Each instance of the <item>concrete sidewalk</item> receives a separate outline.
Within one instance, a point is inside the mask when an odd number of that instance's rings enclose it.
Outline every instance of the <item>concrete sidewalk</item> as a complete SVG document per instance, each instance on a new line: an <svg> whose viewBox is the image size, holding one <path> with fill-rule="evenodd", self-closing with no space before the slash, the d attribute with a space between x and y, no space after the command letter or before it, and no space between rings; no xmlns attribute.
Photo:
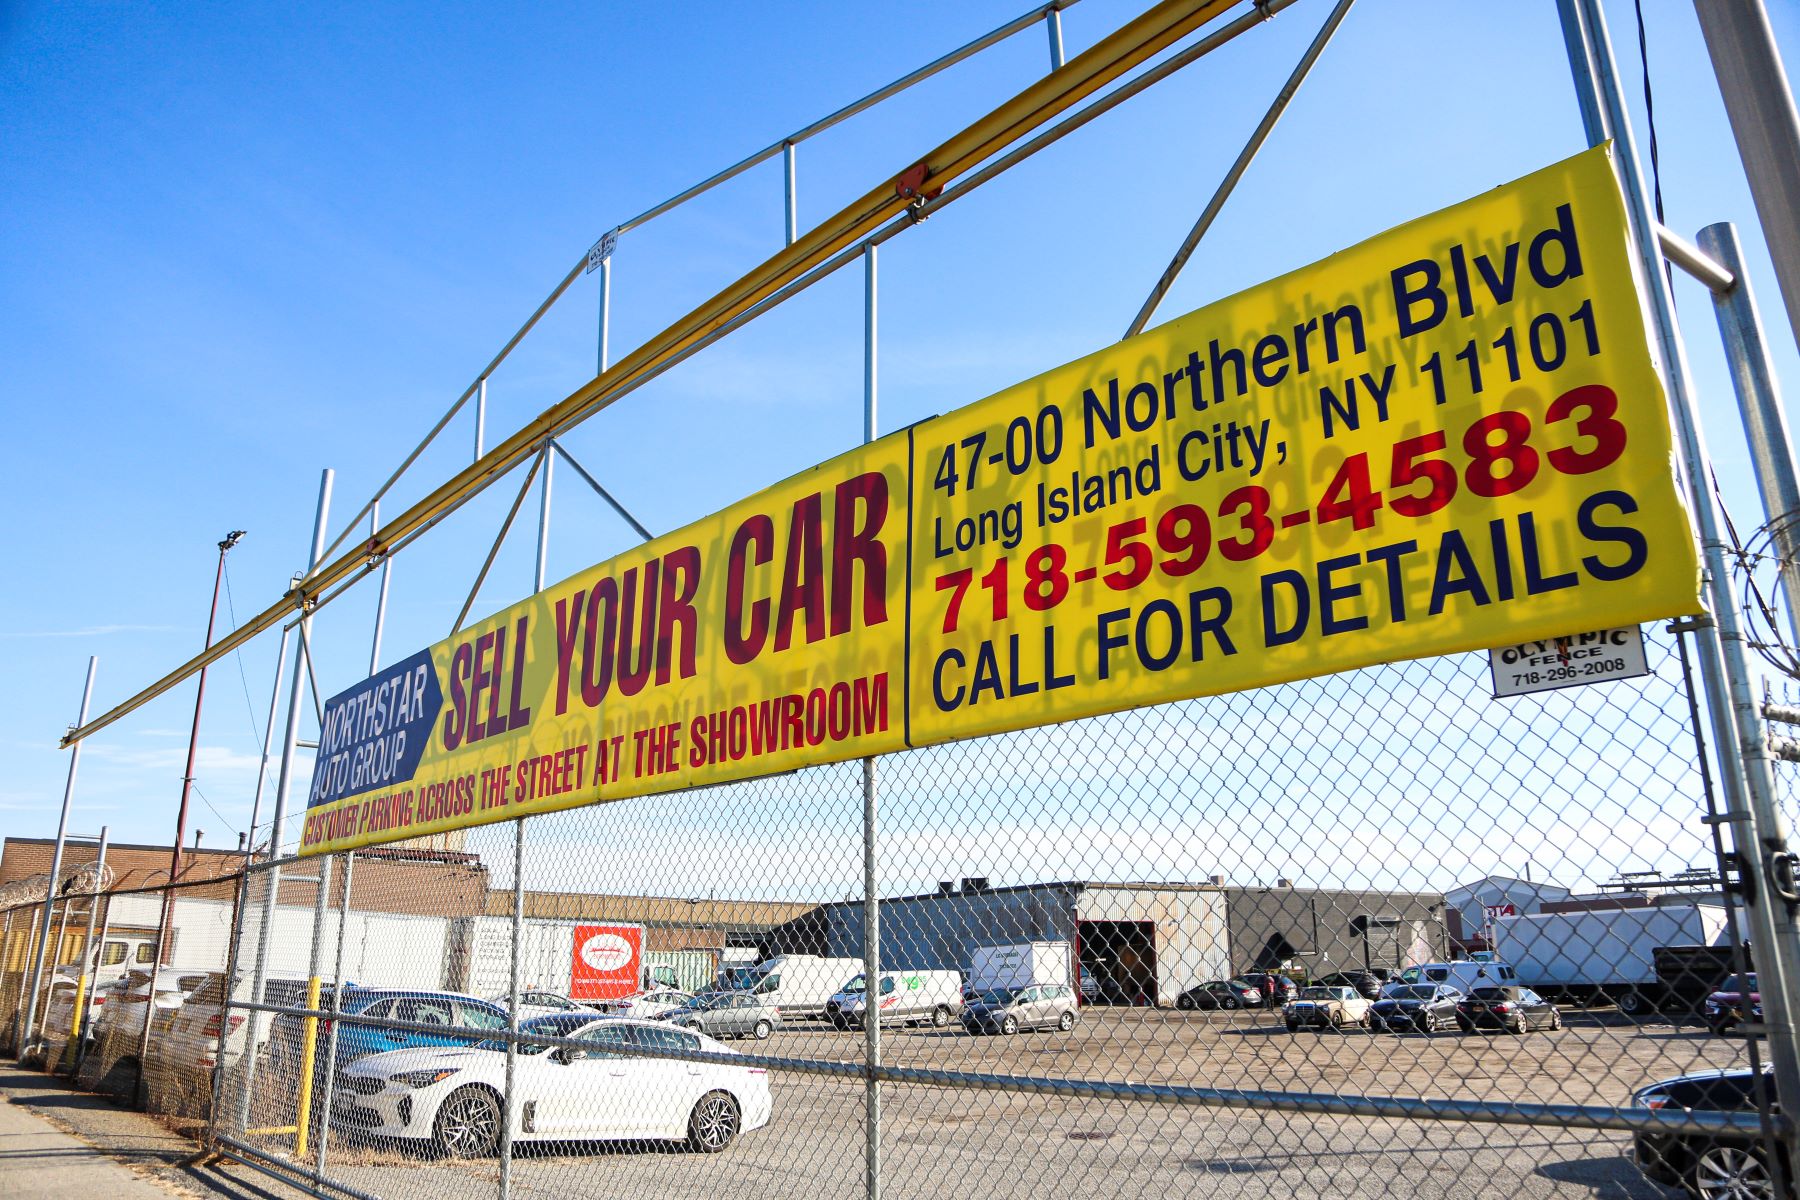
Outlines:
<svg viewBox="0 0 1800 1200"><path fill-rule="evenodd" d="M307 1195L233 1163L193 1166L197 1144L155 1118L124 1108L106 1097L80 1092L38 1071L0 1066L0 1198L7 1200L170 1200L171 1196L216 1200L307 1200Z"/></svg>

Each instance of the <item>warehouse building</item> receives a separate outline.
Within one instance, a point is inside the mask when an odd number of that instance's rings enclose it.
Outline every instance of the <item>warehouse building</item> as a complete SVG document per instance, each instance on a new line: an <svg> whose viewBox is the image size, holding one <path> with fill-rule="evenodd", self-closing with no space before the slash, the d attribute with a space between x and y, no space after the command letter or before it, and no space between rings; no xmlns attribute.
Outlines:
<svg viewBox="0 0 1800 1200"><path fill-rule="evenodd" d="M975 948L1038 940L1069 943L1079 984L1090 1003L1169 1004L1189 986L1251 969L1299 968L1315 975L1370 965L1395 967L1441 957L1447 949L1442 895L1312 889L1227 887L1222 884L1055 882L994 888L982 878L965 878L960 884L942 883L936 892L881 901L881 961L896 969L967 969ZM764 956L790 952L859 958L863 952L863 904L851 901L824 905L777 928L759 944Z"/></svg>

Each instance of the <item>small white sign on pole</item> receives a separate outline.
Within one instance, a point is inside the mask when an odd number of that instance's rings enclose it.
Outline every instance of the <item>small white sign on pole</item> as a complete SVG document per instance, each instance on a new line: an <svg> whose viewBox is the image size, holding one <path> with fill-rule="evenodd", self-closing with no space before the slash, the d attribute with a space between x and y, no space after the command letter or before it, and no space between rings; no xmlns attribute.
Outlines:
<svg viewBox="0 0 1800 1200"><path fill-rule="evenodd" d="M616 228L604 234L590 249L588 253L585 273L591 273L600 267L604 261L612 257L616 249L618 231Z"/></svg>
<svg viewBox="0 0 1800 1200"><path fill-rule="evenodd" d="M1494 648L1489 653L1494 697L1503 698L1587 684L1639 677L1649 674L1641 629L1634 625Z"/></svg>

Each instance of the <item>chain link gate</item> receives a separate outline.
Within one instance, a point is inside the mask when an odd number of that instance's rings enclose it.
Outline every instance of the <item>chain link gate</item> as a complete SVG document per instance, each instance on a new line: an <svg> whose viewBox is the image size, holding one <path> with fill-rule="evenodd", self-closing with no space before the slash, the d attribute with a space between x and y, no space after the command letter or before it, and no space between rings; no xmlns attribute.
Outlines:
<svg viewBox="0 0 1800 1200"><path fill-rule="evenodd" d="M257 1057L228 1045L216 1120L225 1145L347 1195L577 1196L601 1190L677 1196L864 1195L868 998L881 1013L880 1190L897 1195L1029 1195L1051 1190L1327 1195L1336 1192L1656 1196L1632 1162L1633 1126L1661 1123L1659 1154L1678 1169L1698 1150L1757 1144L1756 1111L1676 1114L1634 1101L1634 1092L1673 1076L1748 1069L1760 1051L1753 1013L1723 1037L1706 998L1738 973L1731 872L1721 879L1675 637L1652 628L1644 679L1494 701L1485 654L1420 661L878 759L879 976L863 987L862 770L860 763L473 829L457 850L393 848L258 868L247 876L233 1010L255 1015ZM273 877L280 874L259 1002L248 992ZM507 1006L516 953L522 1032L506 1089ZM1512 962L1517 979L1483 975L1482 948ZM515 837L523 837L520 921L513 921ZM1525 940L1544 921L1560 922L1554 944Z"/></svg>

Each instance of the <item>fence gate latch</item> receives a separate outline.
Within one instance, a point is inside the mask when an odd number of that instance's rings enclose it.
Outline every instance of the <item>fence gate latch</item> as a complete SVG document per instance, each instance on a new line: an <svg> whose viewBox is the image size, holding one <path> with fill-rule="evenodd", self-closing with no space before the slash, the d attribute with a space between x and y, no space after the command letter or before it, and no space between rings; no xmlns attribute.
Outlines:
<svg viewBox="0 0 1800 1200"><path fill-rule="evenodd" d="M1768 860L1770 888L1791 906L1800 904L1800 873L1797 869L1800 858L1790 851L1783 850L1771 854Z"/></svg>

